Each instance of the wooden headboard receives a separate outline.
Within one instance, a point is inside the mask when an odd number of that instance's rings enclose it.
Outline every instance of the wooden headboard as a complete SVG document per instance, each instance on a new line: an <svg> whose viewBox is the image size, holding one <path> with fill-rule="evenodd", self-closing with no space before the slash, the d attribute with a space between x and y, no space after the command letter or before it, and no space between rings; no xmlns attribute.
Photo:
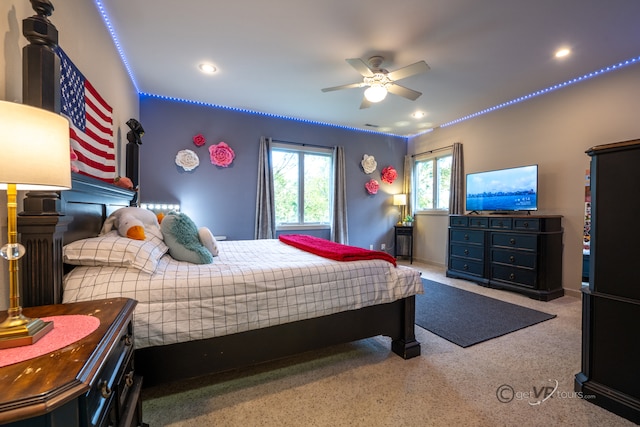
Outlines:
<svg viewBox="0 0 640 427"><path fill-rule="evenodd" d="M91 178L78 174L72 174L72 189L53 193L33 192L27 193L23 203L25 210L18 215L18 231L20 235L20 241L26 249L26 254L20 259L21 306L26 307L62 303L62 280L64 272L62 245L84 238L98 236L105 219L115 210L128 206L135 195L134 192Z"/></svg>

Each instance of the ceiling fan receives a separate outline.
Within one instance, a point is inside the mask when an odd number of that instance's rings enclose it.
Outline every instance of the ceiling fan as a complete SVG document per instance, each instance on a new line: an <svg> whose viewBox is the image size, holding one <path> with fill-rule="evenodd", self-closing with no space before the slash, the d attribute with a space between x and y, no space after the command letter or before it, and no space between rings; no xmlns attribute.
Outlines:
<svg viewBox="0 0 640 427"><path fill-rule="evenodd" d="M371 56L368 61L368 65L360 58L345 59L351 66L363 76L363 81L355 83L321 89L324 92L353 88L368 87L365 91L363 100L360 106L361 109L370 107L374 103L382 101L386 96L388 92L412 100L416 100L422 93L397 84L396 81L421 73L427 72L430 68L425 61L420 61L415 63L391 72L380 67L384 60L383 56Z"/></svg>

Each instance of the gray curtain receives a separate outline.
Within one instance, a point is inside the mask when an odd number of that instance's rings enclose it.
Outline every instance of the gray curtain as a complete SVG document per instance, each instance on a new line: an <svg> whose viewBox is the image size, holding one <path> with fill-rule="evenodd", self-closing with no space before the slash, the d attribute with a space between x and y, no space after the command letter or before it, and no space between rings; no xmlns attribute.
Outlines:
<svg viewBox="0 0 640 427"><path fill-rule="evenodd" d="M331 240L343 244L348 244L347 208L346 182L345 156L343 147L334 147L333 154L334 161L333 164L333 178L334 188L332 208Z"/></svg>
<svg viewBox="0 0 640 427"><path fill-rule="evenodd" d="M463 154L462 143L454 143L452 147L452 166L451 173L450 196L450 214L464 214L464 177Z"/></svg>
<svg viewBox="0 0 640 427"><path fill-rule="evenodd" d="M413 156L407 154L404 159L404 169L403 190L402 188L403 193L407 195L407 203L402 213L403 216L409 215L413 216L412 197L413 180L414 164L415 162Z"/></svg>
<svg viewBox="0 0 640 427"><path fill-rule="evenodd" d="M259 148L258 173L256 203L255 228L254 239L274 239L276 236L275 213L274 192L273 174L271 164L270 148L271 142L271 138L261 137Z"/></svg>

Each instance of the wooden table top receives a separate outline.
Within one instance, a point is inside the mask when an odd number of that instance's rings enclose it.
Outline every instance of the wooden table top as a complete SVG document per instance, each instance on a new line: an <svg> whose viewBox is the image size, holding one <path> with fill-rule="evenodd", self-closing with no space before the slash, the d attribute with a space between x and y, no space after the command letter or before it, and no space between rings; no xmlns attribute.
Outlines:
<svg viewBox="0 0 640 427"><path fill-rule="evenodd" d="M121 338L120 333L132 315L137 301L125 298L114 298L93 301L24 308L23 315L36 318L65 315L89 315L97 317L100 321L100 327L86 337L72 344L45 355L0 368L0 424L47 413L89 390L91 381L98 372L109 349ZM0 322L6 318L6 311L0 314Z"/></svg>

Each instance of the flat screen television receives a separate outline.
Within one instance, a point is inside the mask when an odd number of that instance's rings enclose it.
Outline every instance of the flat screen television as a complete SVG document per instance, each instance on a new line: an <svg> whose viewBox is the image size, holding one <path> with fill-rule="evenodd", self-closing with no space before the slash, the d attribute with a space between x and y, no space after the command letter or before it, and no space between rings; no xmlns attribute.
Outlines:
<svg viewBox="0 0 640 427"><path fill-rule="evenodd" d="M467 174L466 179L466 211L493 211L497 212L524 211L534 211L538 209L537 199L538 195L538 165L531 165Z"/></svg>

